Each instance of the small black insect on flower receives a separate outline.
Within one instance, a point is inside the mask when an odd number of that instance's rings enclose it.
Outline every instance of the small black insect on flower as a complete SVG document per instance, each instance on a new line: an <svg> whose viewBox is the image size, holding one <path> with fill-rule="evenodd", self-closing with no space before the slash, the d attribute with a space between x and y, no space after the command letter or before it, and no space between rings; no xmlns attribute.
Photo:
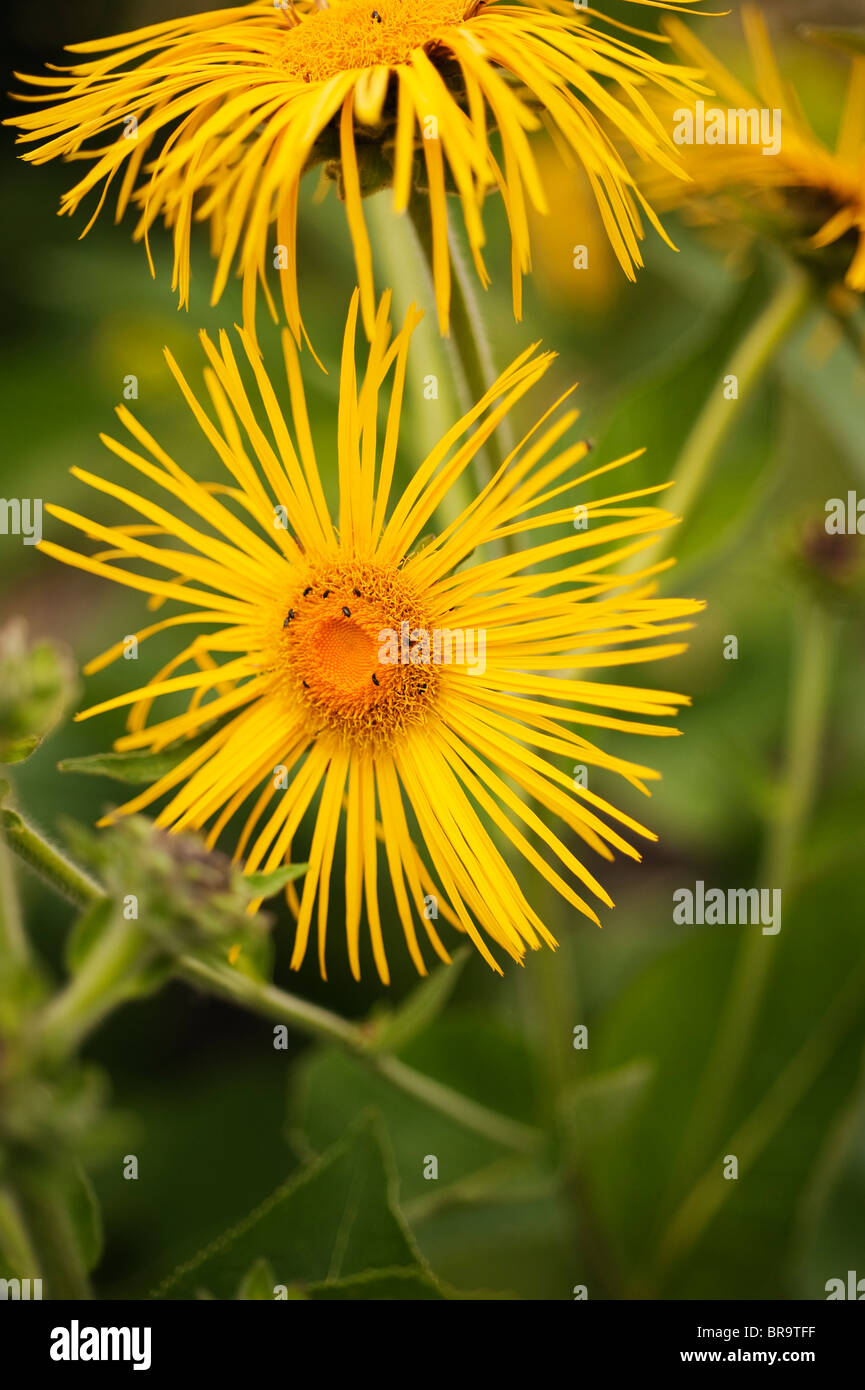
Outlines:
<svg viewBox="0 0 865 1390"><path fill-rule="evenodd" d="M380 24L383 22L381 16L377 10L373 9L372 16L375 21Z"/></svg>

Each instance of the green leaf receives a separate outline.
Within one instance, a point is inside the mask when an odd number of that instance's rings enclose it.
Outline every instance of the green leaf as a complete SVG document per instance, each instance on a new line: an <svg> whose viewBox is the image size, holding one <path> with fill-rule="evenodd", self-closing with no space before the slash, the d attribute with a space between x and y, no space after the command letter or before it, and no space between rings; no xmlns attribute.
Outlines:
<svg viewBox="0 0 865 1390"><path fill-rule="evenodd" d="M374 1106L383 1116L394 1151L404 1208L435 1274L450 1287L488 1289L532 1298L567 1297L572 1286L573 1232L564 1203L555 1188L547 1158L515 1158L496 1144L404 1093L342 1050L318 1048L305 1052L293 1069L289 1102L289 1129L318 1151L335 1142L364 1109ZM538 1122L537 1063L528 1047L526 1033L475 1004L470 1010L450 1008L407 1045L401 1058L417 1070L502 1113L530 1124ZM438 1160L437 1178L426 1177L428 1154Z"/></svg>
<svg viewBox="0 0 865 1390"><path fill-rule="evenodd" d="M239 955L232 961L234 969L261 983L272 982L275 956L274 938L269 934L248 934L243 941Z"/></svg>
<svg viewBox="0 0 865 1390"><path fill-rule="evenodd" d="M77 676L71 656L65 649L51 641L30 642L25 621L17 617L0 628L0 763L18 763L28 758L57 725L74 696L77 686Z"/></svg>
<svg viewBox="0 0 865 1390"><path fill-rule="evenodd" d="M308 870L308 863L283 865L272 872L236 876L235 887L252 901L273 896L289 883L303 876Z"/></svg>
<svg viewBox="0 0 865 1390"><path fill-rule="evenodd" d="M338 1048L317 1048L307 1052L294 1070L289 1098L289 1125L305 1133L313 1148L320 1151L337 1140L361 1112L373 1107L385 1117L399 1168L401 1190L407 1203L428 1195L433 1185L439 1189L503 1157L500 1145L465 1128L457 1120L431 1111L422 1100L395 1089L386 1079ZM528 1123L536 1122L536 1065L522 1033L476 1007L469 1011L451 1011L440 1017L405 1049L402 1058L417 1070L500 1113ZM435 1154L439 1161L439 1179L432 1185L424 1176L424 1155Z"/></svg>
<svg viewBox="0 0 865 1390"><path fill-rule="evenodd" d="M841 1278L846 1283L848 1269L855 1269L859 1278L864 1277L863 1256L865 1249L865 1056L864 1052L859 1076L847 1103L841 1110L835 1123L827 1133L810 1182L802 1197L797 1220L797 1256L798 1296L805 1298L825 1298L827 1280Z"/></svg>
<svg viewBox="0 0 865 1390"><path fill-rule="evenodd" d="M189 1298L202 1286L221 1298L230 1298L254 1262L268 1260L277 1285L327 1285L371 1270L410 1269L426 1272L420 1254L396 1205L396 1182L391 1159L384 1146L380 1125L372 1116L362 1116L328 1152L293 1175L245 1219L174 1272L156 1291L156 1297Z"/></svg>
<svg viewBox="0 0 865 1390"><path fill-rule="evenodd" d="M259 1258L250 1268L242 1279L237 1292L237 1299L243 1301L272 1301L274 1297L274 1288L277 1282L271 1264L265 1259Z"/></svg>
<svg viewBox="0 0 865 1390"><path fill-rule="evenodd" d="M112 921L116 906L110 898L102 898L79 917L68 937L65 950L65 961L70 973L78 973L91 951L102 938Z"/></svg>
<svg viewBox="0 0 865 1390"><path fill-rule="evenodd" d="M137 970L130 978L125 994L127 1000L143 998L158 991L174 976L174 962L168 955L159 955L150 962Z"/></svg>
<svg viewBox="0 0 865 1390"><path fill-rule="evenodd" d="M98 947L105 935L115 924L119 908L110 897L99 900L78 919L67 940L65 952L66 963L70 973L77 974L85 965L92 951ZM169 955L155 949L146 953L145 957L129 975L123 997L130 1000L145 997L161 988L172 976L175 964ZM139 931L131 922L129 928L130 933Z"/></svg>
<svg viewBox="0 0 865 1390"><path fill-rule="evenodd" d="M193 738L183 740L157 753L147 752L108 752L65 759L57 764L60 771L95 776L102 776L131 785L148 785L169 773L234 717L230 714L216 720L202 733Z"/></svg>
<svg viewBox="0 0 865 1390"><path fill-rule="evenodd" d="M377 1024L371 1045L373 1052L397 1052L426 1029L441 1013L451 996L469 956L468 948L462 947L456 952L450 965L443 965L426 978L391 1014L386 1016Z"/></svg>
<svg viewBox="0 0 865 1390"><path fill-rule="evenodd" d="M654 1076L655 1069L650 1061L637 1060L621 1067L582 1078L566 1090L560 1101L560 1111L566 1132L575 1147L582 1150L596 1140L610 1136L627 1121L636 1107L645 1099Z"/></svg>
<svg viewBox="0 0 865 1390"><path fill-rule="evenodd" d="M90 1179L80 1164L75 1164L71 1175L68 1210L86 1269L91 1271L98 1263L102 1254L104 1239L100 1206Z"/></svg>
<svg viewBox="0 0 865 1390"><path fill-rule="evenodd" d="M149 785L169 773L194 750L200 740L195 740L158 753L135 753L109 752L65 759L58 763L58 771L106 777L131 785Z"/></svg>
<svg viewBox="0 0 865 1390"><path fill-rule="evenodd" d="M311 1300L320 1301L378 1300L439 1301L446 1299L448 1295L430 1275L419 1269L394 1269L369 1271L347 1278L310 1286L306 1294Z"/></svg>
<svg viewBox="0 0 865 1390"><path fill-rule="evenodd" d="M42 739L38 734L14 739L0 739L0 763L10 765L26 760L40 745Z"/></svg>
<svg viewBox="0 0 865 1390"><path fill-rule="evenodd" d="M143 1173L138 1184L123 1179L121 1163L101 1163L96 1176L104 1207L106 1229L111 1232L114 1250L134 1249L134 1260L113 1262L100 1280L100 1297L140 1300L173 1269L188 1259L213 1237L247 1213L291 1171L291 1162L279 1137L285 1091L280 1067L256 1065L255 1050L231 1047L214 1060L203 1047L188 1068L172 1071L169 1085L165 1067L156 1064L162 1053L159 1026L168 1039L178 1027L190 1025L190 1003L182 991L171 992L127 1014L130 1024L137 1024L155 1067L151 1080L134 1097L134 1117L124 1114L130 1131L113 1149L113 1154L138 1153ZM146 1179L160 1195L157 1203L130 1200L141 1187L146 1162ZM228 1296L234 1299L240 1279L262 1250L254 1250L248 1263L240 1268ZM125 1109L133 1103L125 1085L115 1089L115 1101ZM192 1170L188 1160L193 1153L201 1157Z"/></svg>
<svg viewBox="0 0 865 1390"><path fill-rule="evenodd" d="M758 1022L727 1108L720 1112L705 1089L707 1063L728 1020L729 995L735 964L755 926L677 928L674 946L636 975L616 997L594 1037L593 1058L603 1070L626 1066L636 1056L650 1057L657 1067L649 1103L635 1106L620 1127L591 1146L586 1167L595 1216L629 1269L651 1271L661 1242L699 1180L716 1178L723 1201L685 1256L651 1290L652 1295L676 1298L724 1298L733 1288L749 1299L776 1297L790 1288L789 1252L792 1214L809 1183L824 1140L850 1095L861 1060L862 1023L834 1049L816 1080L788 1114L781 1111L755 1158L741 1162L737 1181L724 1181L721 1160L791 1062L821 1031L852 975L861 968L861 873L857 863L784 895L783 927L778 936L758 938L770 955L769 978ZM707 1118L713 1130L695 1157L692 1146ZM823 1296L811 1285L808 1297Z"/></svg>

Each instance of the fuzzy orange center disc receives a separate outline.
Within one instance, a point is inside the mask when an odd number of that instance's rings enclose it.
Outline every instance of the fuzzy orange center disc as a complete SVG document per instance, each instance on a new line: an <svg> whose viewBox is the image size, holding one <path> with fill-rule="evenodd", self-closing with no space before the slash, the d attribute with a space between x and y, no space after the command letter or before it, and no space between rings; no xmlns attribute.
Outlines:
<svg viewBox="0 0 865 1390"><path fill-rule="evenodd" d="M283 63L293 75L305 81L325 81L339 73L382 65L392 66L407 62L411 52L432 42L441 30L462 23L466 10L465 0L335 0L330 7L309 15L287 33Z"/></svg>

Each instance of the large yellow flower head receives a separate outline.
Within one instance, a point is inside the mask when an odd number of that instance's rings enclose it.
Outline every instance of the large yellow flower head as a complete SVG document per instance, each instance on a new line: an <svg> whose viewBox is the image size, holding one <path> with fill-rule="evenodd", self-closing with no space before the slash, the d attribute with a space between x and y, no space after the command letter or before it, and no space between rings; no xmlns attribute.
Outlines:
<svg viewBox="0 0 865 1390"><path fill-rule="evenodd" d="M62 199L61 212L73 213L87 194L101 189L95 217L116 178L118 220L131 202L138 210L135 238L143 239L160 216L174 231L173 285L185 305L189 294L189 246L192 221L208 220L217 263L212 302L218 300L234 265L243 277L245 326L252 327L258 285L276 314L266 275L276 264L286 320L298 339L302 330L296 271L296 228L300 177L311 164L330 160L337 176L353 241L364 325L371 334L375 308L371 247L362 207L363 193L392 184L394 211L405 212L414 188L428 190L436 296L441 330L448 331L450 291L446 194L458 196L477 273L486 285L482 207L489 190L500 191L511 230L514 307L519 317L522 275L530 268L527 204L547 212L547 202L528 138L545 120L567 157L576 157L586 169L618 259L631 279L641 263L642 212L661 230L601 117L639 160L681 173L677 150L644 96L649 84L683 99L699 89L691 70L649 55L633 43L632 32L606 34L587 22L583 12L558 13L530 4L485 3L479 0L334 0L328 9L305 0L279 8L260 2L170 21L117 37L71 47L89 58L54 75L24 78L52 97L52 104L13 119L23 141L36 145L23 156L38 164L57 157L90 161L88 170Z"/></svg>
<svg viewBox="0 0 865 1390"><path fill-rule="evenodd" d="M686 206L700 217L741 222L744 208L773 225L778 235L814 261L814 255L836 246L839 254L830 261L824 254L816 267L826 280L840 280L857 293L865 292L865 58L855 58L852 64L833 149L824 144L811 129L799 98L778 69L763 16L757 8L744 7L742 19L755 77L754 91L749 90L680 22L670 19L666 25L676 47L685 58L702 66L719 99L705 102L714 109L727 103L734 114L764 110L772 114L779 148L766 155L760 142L710 142L681 146L690 180L687 197L682 197L678 180L651 175L647 183L662 207Z"/></svg>
<svg viewBox="0 0 865 1390"><path fill-rule="evenodd" d="M650 502L656 487L583 502L580 486L630 459L582 471L587 442L564 442L578 415L561 400L541 416L467 507L429 539L431 520L501 421L547 371L553 354L526 349L413 470L404 492L395 487L409 338L420 316L412 305L401 331L391 337L388 294L377 309L365 373L356 376L357 293L344 332L337 422L338 504L332 517L317 459L334 441L313 441L294 339L283 330L290 408L288 420L250 334L240 329L240 361L224 333L217 347L203 334L209 410L165 353L189 407L222 467L222 480L201 484L167 453L123 405L116 411L132 442L103 439L113 453L165 495L161 504L119 483L75 468L74 476L131 509L133 523L108 527L58 505L47 511L104 547L90 555L43 540L46 554L180 607L137 633L138 643L167 630L186 629L190 637L147 685L92 707L78 718L132 706L118 749L160 751L190 741L172 770L114 814L130 814L161 801L157 824L172 831L207 828L211 845L237 816L235 859L249 872L270 871L289 859L307 813L315 813L297 919L293 965L305 959L315 911L319 960L324 971L329 895L338 831L344 822L346 931L351 971L360 974L362 902L374 961L383 981L389 977L378 902L383 862L413 962L425 973L421 935L443 960L449 957L429 904L435 898L443 925L467 934L490 965L554 941L501 852L507 845L545 877L576 911L599 920L583 893L611 907L609 895L570 846L570 835L607 860L615 850L639 859L630 837L650 833L573 775L573 765L610 770L644 792L653 771L604 752L585 735L599 729L664 735L684 696L609 681L609 668L660 659L684 650L679 639L700 604L656 595L655 576L667 563L639 566L639 556L675 518ZM121 656L128 639L90 663L89 674ZM527 547L510 554L509 539L527 536Z"/></svg>

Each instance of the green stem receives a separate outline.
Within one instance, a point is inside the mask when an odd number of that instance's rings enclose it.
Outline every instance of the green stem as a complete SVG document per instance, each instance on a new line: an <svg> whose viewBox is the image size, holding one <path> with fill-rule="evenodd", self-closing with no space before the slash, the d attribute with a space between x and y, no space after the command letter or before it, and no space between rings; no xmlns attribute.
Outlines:
<svg viewBox="0 0 865 1390"><path fill-rule="evenodd" d="M80 968L63 990L52 999L36 1023L38 1046L51 1057L68 1056L76 1050L87 1035L128 996L135 977L153 957L154 947L146 935L121 916L108 925ZM110 900L103 899L91 910L112 915L116 910Z"/></svg>
<svg viewBox="0 0 865 1390"><path fill-rule="evenodd" d="M795 620L795 648L786 754L786 774L781 787L766 853L766 871L771 882L786 885L791 881L797 848L814 802L821 747L823 739L838 622L820 604L809 597L803 600Z"/></svg>
<svg viewBox="0 0 865 1390"><path fill-rule="evenodd" d="M361 1050L368 1045L360 1028L328 1010L269 984L257 981L237 970L189 955L181 955L176 962L177 974L188 983L254 1012L273 1019L325 1043L338 1043L350 1049Z"/></svg>
<svg viewBox="0 0 865 1390"><path fill-rule="evenodd" d="M0 1190L0 1247L11 1278L42 1278L42 1269L18 1196L10 1186L3 1186Z"/></svg>
<svg viewBox="0 0 865 1390"><path fill-rule="evenodd" d="M382 249L382 279L391 287L395 314L400 322L412 303L427 309L434 299L428 263L413 222L407 218L394 216L391 206L391 191L385 190L366 199L365 211L374 246ZM424 362L423 375L410 367L406 379L406 396L411 405L413 433L420 457L426 457L438 443L445 429L459 413L456 389L444 343L438 332L435 313L427 312L413 334L413 351L418 352L414 360ZM436 394L432 397L425 395L425 384L430 375L436 380ZM427 295L419 294L419 282L426 277Z"/></svg>
<svg viewBox="0 0 865 1390"><path fill-rule="evenodd" d="M406 1066L394 1057L372 1054L363 1030L327 1010L271 986L258 983L239 972L185 956L178 960L178 973L188 981L326 1042L337 1042L361 1056L367 1064L394 1085L448 1115L469 1130L523 1152L536 1150L542 1138L528 1127L497 1114ZM122 918L108 928L75 977L42 1013L38 1026L39 1045L50 1055L69 1055L101 1020L127 996L130 982L153 951L146 937ZM39 864L45 877L57 886L61 877L72 899L88 903L94 911L113 910L100 887L92 882L15 816L15 848L26 845L28 862Z"/></svg>
<svg viewBox="0 0 865 1390"><path fill-rule="evenodd" d="M499 1205L554 1198L558 1190L556 1181L551 1174L538 1175L523 1156L507 1155L471 1172L460 1178L405 1204L402 1209L412 1229L422 1222L454 1208L492 1203Z"/></svg>
<svg viewBox="0 0 865 1390"><path fill-rule="evenodd" d="M361 1028L328 1011L273 986L257 982L235 970L184 955L177 961L178 973L186 981L222 998L294 1028L323 1042L337 1043L347 1048L370 1069L399 1089L450 1118L467 1130L518 1152L535 1153L543 1143L542 1135L529 1127L492 1111L433 1079L411 1068L394 1056L373 1052L368 1034Z"/></svg>
<svg viewBox="0 0 865 1390"><path fill-rule="evenodd" d="M429 238L424 242L414 218L395 217L390 206L391 192L386 190L368 198L366 213L376 246L387 249L382 276L392 288L394 307L401 320L412 303L428 310L413 335L413 362L424 362L423 376L412 367L406 376L406 396L411 405L414 434L420 458L425 458L439 443L442 436L464 409L460 363L455 360L453 342L440 338L435 310L435 295L429 258ZM456 523L474 499L474 487L467 469L454 481L439 505L439 512L444 525ZM426 295L419 293L419 278L426 281ZM435 382L435 391L430 395L427 388L431 377Z"/></svg>
<svg viewBox="0 0 865 1390"><path fill-rule="evenodd" d="M865 987L865 971L860 969L830 1006L821 1026L808 1039L780 1074L749 1117L730 1138L726 1151L736 1155L740 1165L751 1167L816 1081L847 1032L860 1015ZM660 1278L691 1250L723 1204L734 1183L722 1177L720 1154L681 1204L659 1245L656 1274Z"/></svg>
<svg viewBox="0 0 865 1390"><path fill-rule="evenodd" d="M376 1073L407 1094L411 1095L433 1109L453 1120L467 1130L517 1152L531 1154L539 1152L543 1145L543 1135L529 1126L493 1111L445 1085L411 1068L394 1056L385 1053L362 1058Z"/></svg>
<svg viewBox="0 0 865 1390"><path fill-rule="evenodd" d="M22 922L12 862L6 844L0 840L0 958L21 965L29 964L31 957L29 946Z"/></svg>
<svg viewBox="0 0 865 1390"><path fill-rule="evenodd" d="M462 387L463 409L467 409L484 395L497 375L467 266L453 235L449 236L452 272L450 322L452 343ZM563 990L563 962L544 949L530 962L528 983L534 995L537 1016L542 1034L541 1055L545 1058L544 1087L551 1118L556 1116L558 1099L570 1075L569 1033L567 1027L569 1002ZM563 1189L577 1212L586 1249L602 1283L612 1291L618 1287L618 1275L601 1230L595 1220L590 1197L576 1157L566 1157L562 1174ZM410 214L432 278L432 250L428 200L415 194L410 202ZM513 447L513 440L501 425L484 449L488 477L492 477ZM513 536L503 542L504 551L513 550Z"/></svg>
<svg viewBox="0 0 865 1390"><path fill-rule="evenodd" d="M808 1248L816 1242L820 1222L837 1184L842 1180L844 1165L853 1158L857 1145L862 1116L865 1111L865 1047L860 1054L859 1072L840 1112L833 1121L824 1141L821 1145L804 1193L799 1201L791 1244L790 1266L794 1268L803 1266Z"/></svg>
<svg viewBox="0 0 865 1390"><path fill-rule="evenodd" d="M705 485L719 451L738 417L737 402L745 402L772 362L779 347L798 325L811 301L809 280L797 268L789 267L768 302L735 349L723 369L722 380L733 375L739 384L737 401L726 399L719 383L711 392L685 441L672 475L673 486L665 496L665 503L679 518L687 518ZM665 533L651 551L651 563L661 559L676 532L674 528ZM640 567L649 562L644 552L640 559Z"/></svg>
<svg viewBox="0 0 865 1390"><path fill-rule="evenodd" d="M533 954L526 964L525 981L537 1036L545 1110L549 1125L560 1134L558 1183L561 1194L572 1210L578 1227L581 1253L594 1295L621 1298L624 1282L616 1256L601 1221L597 1218L593 1195L586 1176L576 1124L561 1103L569 1088L585 1069L586 1053L573 1047L573 1026L585 1020L576 981L570 939L563 939L555 952L545 948ZM542 917L549 925L558 907L558 895L540 874L535 874ZM532 802L534 811L543 817L544 809Z"/></svg>
<svg viewBox="0 0 865 1390"><path fill-rule="evenodd" d="M449 238L451 267L450 332L446 341L451 356L461 407L465 412L484 396L497 377L490 346L469 273L459 246L451 232ZM431 221L428 196L414 191L409 203L409 215L428 271L434 299ZM513 445L503 424L490 437L482 452L487 477L494 474ZM480 486L486 481L479 470L476 475Z"/></svg>
<svg viewBox="0 0 865 1390"><path fill-rule="evenodd" d="M494 382L498 374L495 367L491 347L470 274L461 246L452 230L448 233L452 275L451 280L450 329L463 380L464 409L468 409L480 399ZM496 437L492 437L489 454Z"/></svg>
<svg viewBox="0 0 865 1390"><path fill-rule="evenodd" d="M88 1277L67 1207L55 1187L50 1175L32 1171L20 1177L17 1184L28 1225L41 1256L41 1264L47 1280L49 1297L53 1299L88 1300L92 1296Z"/></svg>
<svg viewBox="0 0 865 1390"><path fill-rule="evenodd" d="M555 1122L561 1095L577 1076L585 1059L583 1051L573 1048L573 1026L582 1021L580 999L569 987L573 978L570 941L560 941L556 951L544 948L532 954L527 963L525 975L533 1011L541 1061L546 1106L551 1122ZM547 926L558 908L555 891L536 873L540 889L540 910ZM532 809L539 814L544 810L533 802Z"/></svg>
<svg viewBox="0 0 865 1390"><path fill-rule="evenodd" d="M59 893L80 907L89 907L103 894L99 886L80 870L15 811L3 810L0 814L0 825L6 845Z"/></svg>
<svg viewBox="0 0 865 1390"><path fill-rule="evenodd" d="M825 725L836 623L810 598L803 601L795 617L795 642L784 774L777 791L776 810L770 827L760 873L761 884L780 890L785 907L794 878L794 861L812 807ZM716 1141L749 1048L775 956L776 940L756 932L745 937L739 952L727 1001L719 1024L716 1047L707 1065L690 1126L691 1140L678 1167L678 1178L702 1164Z"/></svg>

